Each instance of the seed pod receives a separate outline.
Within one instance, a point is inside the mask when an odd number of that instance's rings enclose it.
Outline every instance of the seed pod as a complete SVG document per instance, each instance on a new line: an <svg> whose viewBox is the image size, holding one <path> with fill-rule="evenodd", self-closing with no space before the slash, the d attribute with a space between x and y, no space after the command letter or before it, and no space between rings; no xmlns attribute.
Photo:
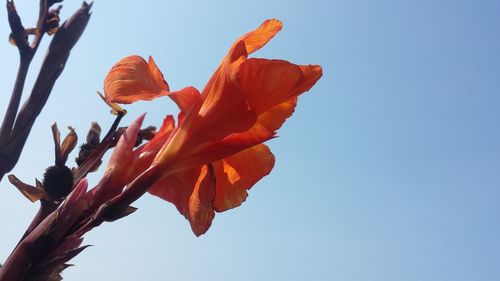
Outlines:
<svg viewBox="0 0 500 281"><path fill-rule="evenodd" d="M45 192L49 195L52 200L57 201L62 201L71 191L73 187L73 174L71 170L66 166L50 166L44 174L43 184Z"/></svg>

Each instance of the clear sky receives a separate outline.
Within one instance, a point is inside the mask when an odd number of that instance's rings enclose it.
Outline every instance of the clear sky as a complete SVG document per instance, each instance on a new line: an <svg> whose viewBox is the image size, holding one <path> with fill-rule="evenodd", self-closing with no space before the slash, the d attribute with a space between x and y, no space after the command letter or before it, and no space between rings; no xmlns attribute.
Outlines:
<svg viewBox="0 0 500 281"><path fill-rule="evenodd" d="M240 1L96 1L89 26L74 51L29 139L21 160L13 172L27 182L41 177L44 169L53 163L53 147L50 132L50 124L56 120L61 128L72 124L83 139L90 122L97 121L106 128L113 119L96 95L109 68L121 58L131 54L152 55L174 90L190 85L202 88L234 40L240 35L256 27L265 19L274 17L284 21L284 30L254 57L279 58L302 64L322 64L325 75L311 91L301 97L295 114L278 133L280 137L268 143L278 159L273 173L254 187L242 207L217 215L211 229L199 239L192 234L188 224L173 206L151 196L145 196L134 205L140 210L123 220L102 226L87 235L86 243L94 245L72 261L77 265L64 273L66 280L168 280L227 281L231 280L320 281L500 281L500 54L500 2L495 0L466 1L462 0L379 0L286 1L268 0ZM38 207L22 197L6 180L0 184L0 261L5 260ZM0 84L4 98L9 95L17 66L17 50L7 43L8 33L5 11L0 9L0 26ZM176 113L174 104L165 97L154 102L129 106L124 125L143 112L148 112L146 123L159 125L165 113ZM25 1L17 0L17 5L27 24L35 22L37 10ZM63 9L63 18L78 7L80 2L67 0ZM88 180L95 184L99 177L95 175ZM34 63L34 71L39 65L40 55ZM3 116L6 100L0 104Z"/></svg>

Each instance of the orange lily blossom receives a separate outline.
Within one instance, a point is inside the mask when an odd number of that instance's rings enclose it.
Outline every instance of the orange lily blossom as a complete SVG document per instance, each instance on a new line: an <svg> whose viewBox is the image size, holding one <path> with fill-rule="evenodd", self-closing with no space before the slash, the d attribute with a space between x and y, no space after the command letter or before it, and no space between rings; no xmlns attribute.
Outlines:
<svg viewBox="0 0 500 281"><path fill-rule="evenodd" d="M282 23L275 19L265 20L261 26L237 39L201 93L193 87L188 87L176 92L169 92L168 85L151 58L148 63L136 56L127 57L114 66L105 80L105 97L109 103L128 103L168 95L180 108L178 126L174 128L172 118L167 118L170 125L164 125L150 145L147 163L135 159L136 175L148 165L160 171L155 181L149 188L150 193L173 203L190 223L194 233L199 236L208 230L216 211L220 212L239 206L247 198L247 190L271 171L274 165L274 156L264 142L275 137L276 132L293 112L297 103L297 97L312 87L323 74L319 65L296 65L283 60L248 58L248 55L263 47L282 27ZM140 148L138 152L144 153L149 147ZM118 164L118 155L110 163Z"/></svg>

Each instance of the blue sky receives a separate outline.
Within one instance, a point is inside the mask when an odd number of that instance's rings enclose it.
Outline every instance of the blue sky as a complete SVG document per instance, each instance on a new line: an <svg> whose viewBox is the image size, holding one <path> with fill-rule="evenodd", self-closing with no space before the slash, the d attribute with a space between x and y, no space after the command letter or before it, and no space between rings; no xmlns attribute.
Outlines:
<svg viewBox="0 0 500 281"><path fill-rule="evenodd" d="M217 215L212 227L206 235L196 239L188 224L174 207L148 195L135 204L140 210L124 220L102 226L88 235L86 242L93 245L73 260L77 266L64 272L66 280L209 280L422 281L500 280L500 134L499 130L500 110L500 16L500 1L404 1L289 1L142 1L140 6L136 1L97 1L89 26L75 49L29 139L21 160L13 172L26 182L38 177L54 160L49 126L56 120L61 128L72 124L83 137L91 121L98 121L104 128L113 120L96 95L109 68L121 58L131 54L152 55L174 90L190 85L202 88L234 40L266 19L276 17L284 22L284 30L254 56L285 59L300 64L322 64L325 75L311 91L301 97L295 114L278 133L280 137L268 143L278 159L273 173L254 187L242 207ZM36 205L29 203L4 180L0 185L0 220L7 226L0 237L0 261L5 259L36 211ZM0 84L6 97L10 93L17 65L17 51L7 43L8 32L5 11L0 10L0 37L5 39L1 45ZM176 113L175 105L166 98L126 107L129 112L124 124L143 112L148 112L146 123L159 125L165 113ZM34 23L37 11L24 1L16 1L26 24ZM63 13L64 18L80 5L79 1L66 1ZM94 184L100 176L96 174L88 179ZM41 58L40 54L33 66L36 71ZM0 104L2 115L6 105Z"/></svg>

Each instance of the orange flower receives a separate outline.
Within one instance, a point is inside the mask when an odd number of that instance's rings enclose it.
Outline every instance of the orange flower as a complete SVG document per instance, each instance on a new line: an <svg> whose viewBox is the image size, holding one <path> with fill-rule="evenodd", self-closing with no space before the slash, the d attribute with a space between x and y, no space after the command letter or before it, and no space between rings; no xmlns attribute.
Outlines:
<svg viewBox="0 0 500 281"><path fill-rule="evenodd" d="M156 93L150 90L148 95L134 95L142 88L128 88L129 81L141 81L142 78L129 77L122 83L111 71L106 80L114 81L116 87L105 92L114 102L123 102L119 96L126 95L126 102L168 95L176 102L180 109L179 124L175 129L169 128L168 137L150 165L160 172L153 173L157 178L149 189L149 192L173 203L182 214L188 219L195 234L199 236L208 230L216 211L224 211L240 205L247 198L247 190L271 171L274 165L274 156L263 142L275 137L276 132L293 112L299 95L311 88L322 75L322 68L317 65L296 65L286 61L248 58L248 55L263 47L282 27L282 23L274 18L264 22L259 28L240 37L234 44L202 92L192 87L185 88L179 91L168 93L168 89L156 89ZM146 75L137 71L135 74ZM133 82L134 87L140 84Z"/></svg>
<svg viewBox="0 0 500 281"><path fill-rule="evenodd" d="M268 20L254 31L244 35L235 42L201 94L193 88L188 88L172 94L178 101L182 95L186 101L184 105L180 104L183 121L157 156L153 163L163 167L167 174L174 174L159 181L150 189L151 193L175 204L179 210L190 222L194 232L199 235L207 231L213 216L213 210L222 211L238 206L247 198L247 191L259 180L270 172L274 164L274 157L267 146L261 143L274 137L276 131L293 112L296 105L298 95L310 89L322 75L321 67L314 65L296 65L283 60L248 59L248 55L265 45L282 27L281 21ZM209 162L212 167L211 177L215 178L215 187L210 187L209 172ZM207 192L211 188L215 188L215 192ZM199 190L207 190L202 195Z"/></svg>
<svg viewBox="0 0 500 281"><path fill-rule="evenodd" d="M266 21L256 30L244 35L236 41L200 95L194 88L187 88L171 95L176 97L187 96L186 100L190 100L190 107L180 108L185 117L180 127L156 157L155 162L172 170L183 170L187 167L191 167L221 159L228 156L274 137L276 131L293 112L298 95L310 89L321 76L321 66L311 65L300 66L282 60L248 59L248 55L262 47L281 29L282 23L275 19Z"/></svg>

